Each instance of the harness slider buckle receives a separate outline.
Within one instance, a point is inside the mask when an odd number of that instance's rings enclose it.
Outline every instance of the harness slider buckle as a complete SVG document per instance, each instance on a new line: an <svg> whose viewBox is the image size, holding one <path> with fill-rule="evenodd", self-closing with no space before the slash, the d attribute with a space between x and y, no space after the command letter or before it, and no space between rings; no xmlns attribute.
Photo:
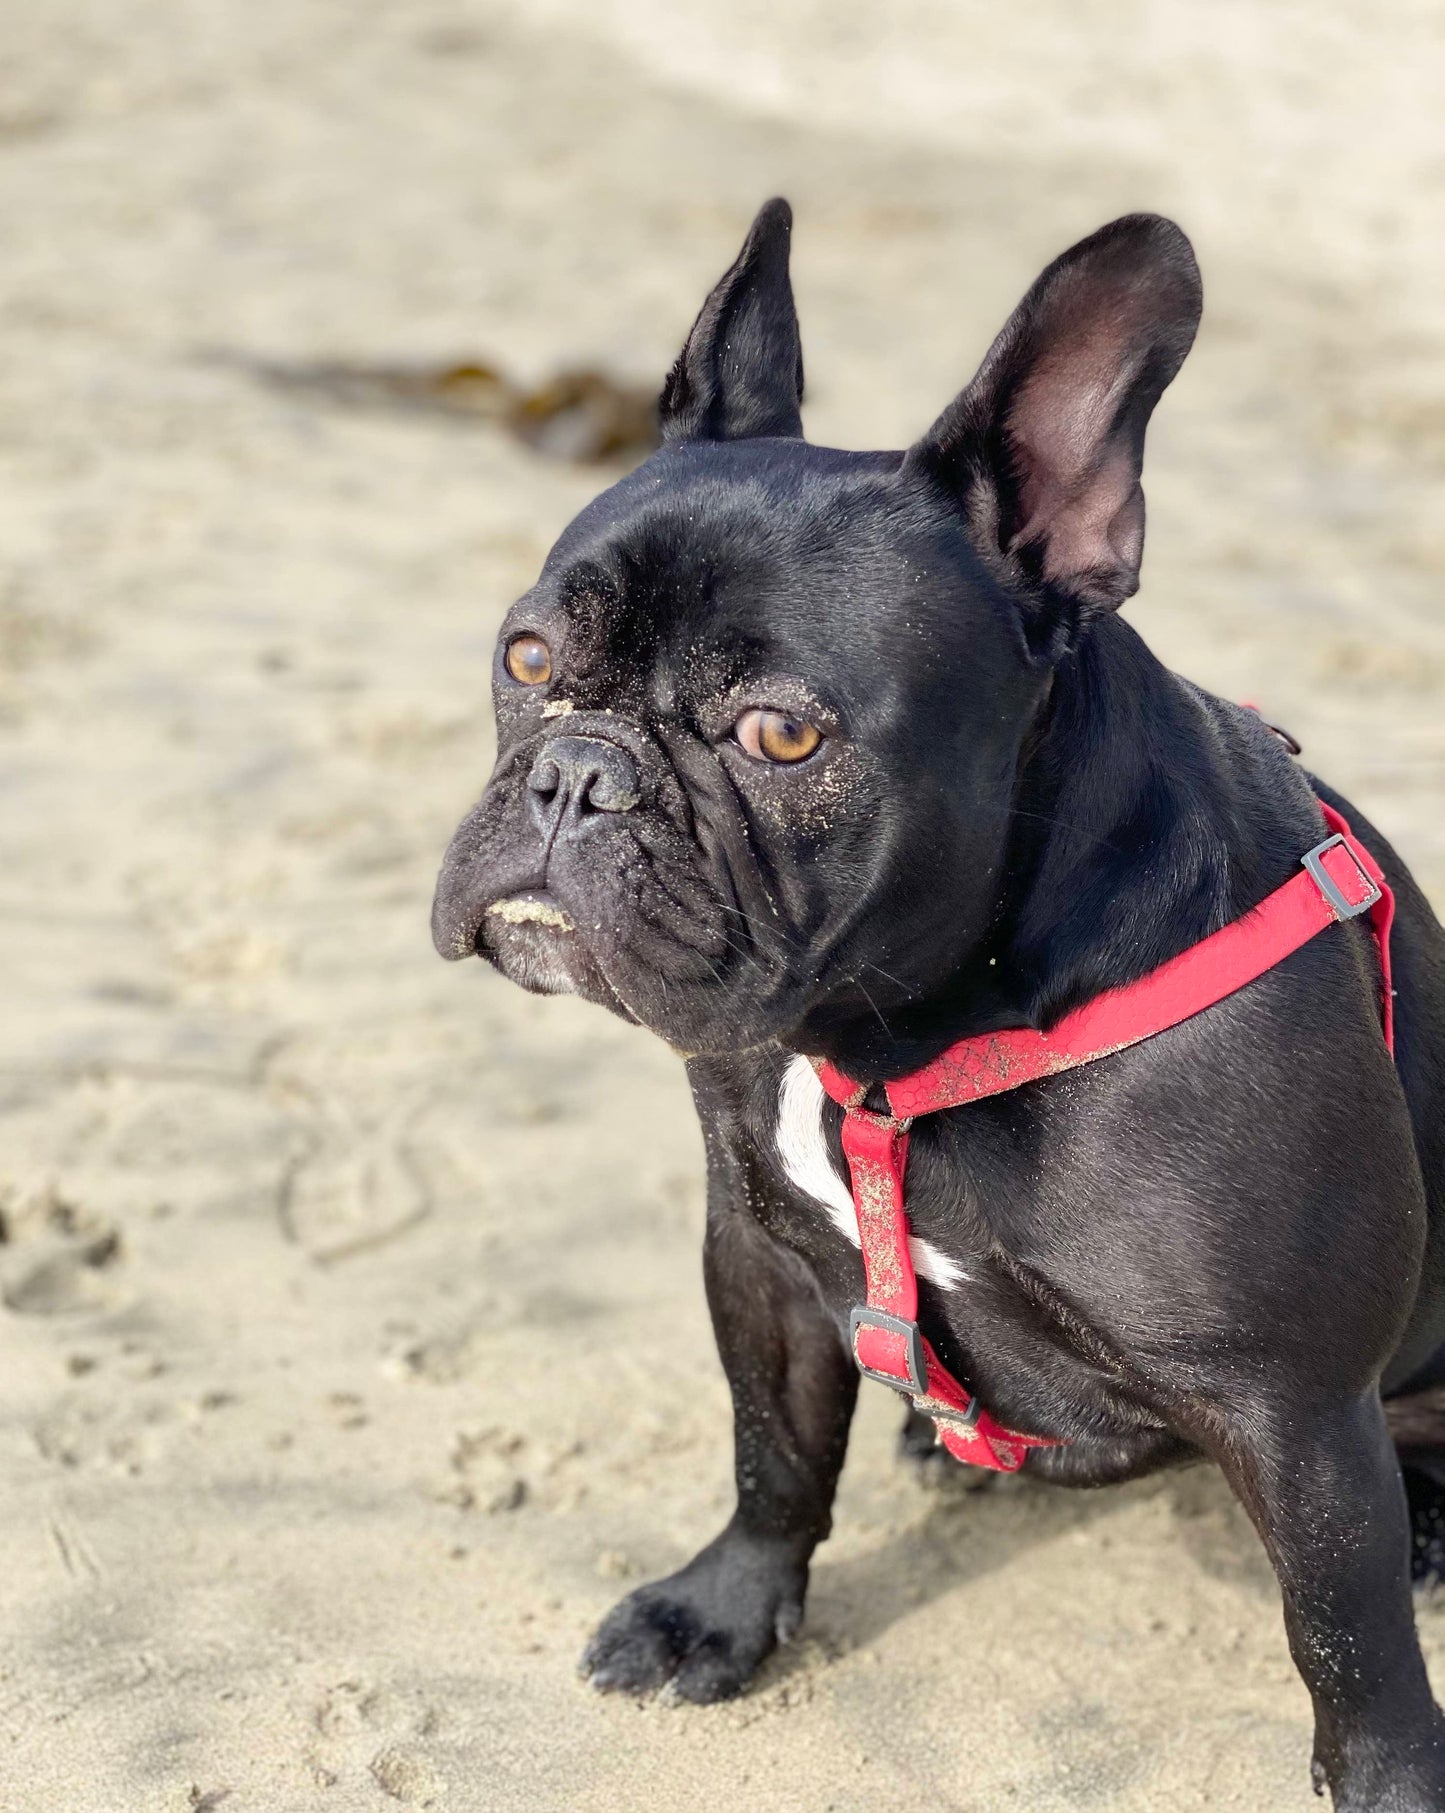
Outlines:
<svg viewBox="0 0 1445 1813"><path fill-rule="evenodd" d="M931 1403L924 1412L937 1423L945 1422L970 1434L976 1429L982 1412L982 1399L975 1394L971 1398L968 1409L960 1410Z"/></svg>
<svg viewBox="0 0 1445 1813"><path fill-rule="evenodd" d="M849 1331L850 1350L860 1373L906 1395L923 1396L927 1394L927 1361L922 1335L917 1323L864 1305L856 1305L851 1311ZM872 1328L881 1332L897 1334L903 1338L905 1360L908 1376L906 1381L884 1371L869 1367L858 1355L857 1338L860 1328Z"/></svg>
<svg viewBox="0 0 1445 1813"><path fill-rule="evenodd" d="M1370 875L1344 835L1337 832L1307 852L1302 859L1303 865L1340 921L1355 918L1370 910L1382 897L1382 888ZM1368 890L1365 897L1357 902L1350 901L1324 867L1323 856L1337 846L1343 846Z"/></svg>

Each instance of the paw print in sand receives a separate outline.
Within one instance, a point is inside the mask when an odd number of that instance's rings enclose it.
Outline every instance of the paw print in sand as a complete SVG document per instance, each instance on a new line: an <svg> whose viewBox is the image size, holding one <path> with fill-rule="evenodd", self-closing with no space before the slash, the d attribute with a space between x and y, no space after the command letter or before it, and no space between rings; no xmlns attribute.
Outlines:
<svg viewBox="0 0 1445 1813"><path fill-rule="evenodd" d="M339 1682L325 1690L312 1716L316 1735L307 1760L311 1774L318 1785L359 1787L366 1777L390 1799L410 1808L438 1808L446 1799L446 1781L431 1752L441 1724L437 1711L418 1692L351 1679Z"/></svg>
<svg viewBox="0 0 1445 1813"><path fill-rule="evenodd" d="M17 1315L57 1316L114 1308L120 1296L117 1269L124 1255L121 1235L117 1225L49 1188L29 1193L0 1187L0 1304Z"/></svg>

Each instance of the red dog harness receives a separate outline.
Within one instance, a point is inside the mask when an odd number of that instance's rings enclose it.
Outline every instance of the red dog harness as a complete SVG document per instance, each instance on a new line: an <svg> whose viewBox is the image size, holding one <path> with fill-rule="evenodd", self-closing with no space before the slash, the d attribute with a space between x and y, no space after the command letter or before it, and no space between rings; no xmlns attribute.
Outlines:
<svg viewBox="0 0 1445 1813"><path fill-rule="evenodd" d="M1183 1022L1255 980L1332 924L1369 912L1382 974L1384 1038L1393 1054L1393 1004L1389 941L1395 902L1381 870L1338 812L1320 802L1330 835L1302 858L1302 871L1241 917L1133 983L1108 991L1061 1019L1048 1033L1022 1027L961 1040L924 1068L884 1085L889 1114L872 1113L863 1106L867 1091L826 1062L818 1067L823 1088L845 1111L842 1132L866 1277L866 1303L853 1309L849 1335L860 1372L900 1390L936 1422L942 1443L958 1460L1009 1473L1021 1467L1027 1448L1054 1445L1046 1438L1006 1430L945 1368L917 1324L918 1292L904 1192L910 1124L918 1116L962 1105L1104 1058Z"/></svg>

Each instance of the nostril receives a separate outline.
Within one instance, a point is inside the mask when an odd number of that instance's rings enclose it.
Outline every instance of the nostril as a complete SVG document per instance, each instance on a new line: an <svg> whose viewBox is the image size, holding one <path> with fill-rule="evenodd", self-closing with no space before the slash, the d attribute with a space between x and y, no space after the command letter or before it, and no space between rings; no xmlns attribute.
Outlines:
<svg viewBox="0 0 1445 1813"><path fill-rule="evenodd" d="M581 791L579 810L586 812L620 813L629 811L639 803L640 796L636 770L629 757L619 751L620 760L599 763L587 777Z"/></svg>
<svg viewBox="0 0 1445 1813"><path fill-rule="evenodd" d="M541 796L549 798L557 792L561 778L557 763L548 756L544 755L538 758L530 771L527 784L531 791Z"/></svg>

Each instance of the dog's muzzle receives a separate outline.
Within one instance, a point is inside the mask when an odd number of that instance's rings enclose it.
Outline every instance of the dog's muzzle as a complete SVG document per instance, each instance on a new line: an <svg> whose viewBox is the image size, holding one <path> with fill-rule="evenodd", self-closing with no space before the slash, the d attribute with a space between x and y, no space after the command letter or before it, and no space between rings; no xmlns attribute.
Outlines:
<svg viewBox="0 0 1445 1813"><path fill-rule="evenodd" d="M443 863L431 918L437 952L451 961L474 954L485 914L502 895L545 889L554 851L562 847L574 852L591 835L643 803L644 785L639 759L633 752L608 736L572 733L552 736L535 752L517 804L530 821L530 828L512 832L513 860L495 843L496 829L484 831L492 811L486 796L458 827ZM559 921L532 915L539 923L556 925Z"/></svg>

